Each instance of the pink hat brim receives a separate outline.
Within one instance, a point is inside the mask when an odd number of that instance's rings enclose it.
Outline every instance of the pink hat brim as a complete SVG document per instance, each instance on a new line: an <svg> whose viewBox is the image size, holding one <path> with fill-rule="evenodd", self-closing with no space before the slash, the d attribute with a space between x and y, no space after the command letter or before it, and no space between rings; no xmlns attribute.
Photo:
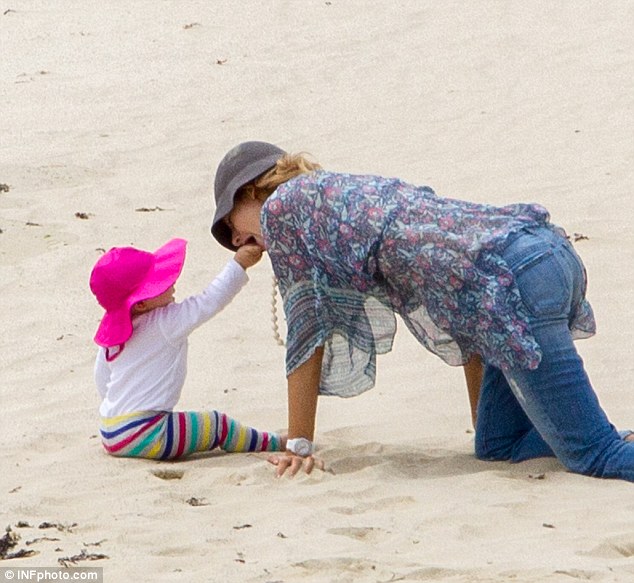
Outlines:
<svg viewBox="0 0 634 583"><path fill-rule="evenodd" d="M95 343L103 347L111 347L123 344L129 339L133 331L131 311L132 306L140 301L152 298L162 294L175 284L182 270L185 260L187 240L176 238L171 240L154 252L155 262L153 268L127 299L124 305L117 309L107 311L103 317L94 338Z"/></svg>

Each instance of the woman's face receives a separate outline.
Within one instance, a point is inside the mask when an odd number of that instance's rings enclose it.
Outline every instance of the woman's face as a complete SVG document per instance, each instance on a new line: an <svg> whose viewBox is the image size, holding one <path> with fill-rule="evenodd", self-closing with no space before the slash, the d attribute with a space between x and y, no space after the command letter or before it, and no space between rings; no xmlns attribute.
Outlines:
<svg viewBox="0 0 634 583"><path fill-rule="evenodd" d="M260 215L263 204L264 203L256 199L246 198L238 201L230 213L223 219L232 232L232 243L236 248L246 244L257 244L264 250L264 245L260 223Z"/></svg>

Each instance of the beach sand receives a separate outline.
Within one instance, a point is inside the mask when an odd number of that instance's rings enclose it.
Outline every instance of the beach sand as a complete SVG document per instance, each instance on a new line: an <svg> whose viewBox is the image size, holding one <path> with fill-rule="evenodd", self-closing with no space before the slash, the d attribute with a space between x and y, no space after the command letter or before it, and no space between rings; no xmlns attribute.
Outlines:
<svg viewBox="0 0 634 583"><path fill-rule="evenodd" d="M61 559L84 555L76 566L103 567L104 581L357 582L422 581L621 582L634 581L634 506L631 483L571 475L553 458L517 464L480 462L473 457L473 436L463 375L420 348L401 326L393 353L379 358L377 387L356 399L320 399L316 441L328 471L277 480L265 455L206 455L175 464L117 459L105 455L98 437L98 396L93 384L94 333L102 312L87 288L90 269L105 248L130 244L152 250L176 235L189 240L188 258L177 289L177 299L201 290L231 256L210 237L215 166L230 147L249 138L271 141L291 151L308 151L328 169L382 174L432 186L440 195L493 203L540 202L573 237L589 271L589 296L598 318L598 336L578 344L602 403L618 428L634 427L634 368L630 354L634 252L634 141L634 76L633 3L450 1L363 2L359 0L240 2L4 0L0 3L1 58L0 175L0 303L2 310L0 400L0 524L21 537L11 552L34 551L34 556L0 561L0 567L59 567ZM251 270L249 286L224 312L190 337L189 373L180 408L217 408L264 430L286 428L284 350L273 342L270 320L271 268L267 258Z"/></svg>

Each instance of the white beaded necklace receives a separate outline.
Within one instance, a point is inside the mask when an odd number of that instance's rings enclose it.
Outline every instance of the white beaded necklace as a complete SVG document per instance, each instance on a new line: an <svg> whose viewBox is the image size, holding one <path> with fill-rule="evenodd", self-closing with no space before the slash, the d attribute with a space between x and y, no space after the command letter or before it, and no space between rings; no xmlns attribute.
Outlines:
<svg viewBox="0 0 634 583"><path fill-rule="evenodd" d="M285 346L285 343L280 334L279 330L277 312L277 293L278 281L273 274L272 281L271 308L272 320L272 324L273 336L276 342L280 346Z"/></svg>

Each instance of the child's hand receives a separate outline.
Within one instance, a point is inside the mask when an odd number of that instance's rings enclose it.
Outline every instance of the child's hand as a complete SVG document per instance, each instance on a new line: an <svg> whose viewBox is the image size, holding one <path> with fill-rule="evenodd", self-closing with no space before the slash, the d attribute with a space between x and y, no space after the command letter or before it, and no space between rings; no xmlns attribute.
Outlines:
<svg viewBox="0 0 634 583"><path fill-rule="evenodd" d="M248 244L240 247L237 251L234 258L237 263L242 266L245 270L254 265L261 259L264 250L259 245L253 244Z"/></svg>

